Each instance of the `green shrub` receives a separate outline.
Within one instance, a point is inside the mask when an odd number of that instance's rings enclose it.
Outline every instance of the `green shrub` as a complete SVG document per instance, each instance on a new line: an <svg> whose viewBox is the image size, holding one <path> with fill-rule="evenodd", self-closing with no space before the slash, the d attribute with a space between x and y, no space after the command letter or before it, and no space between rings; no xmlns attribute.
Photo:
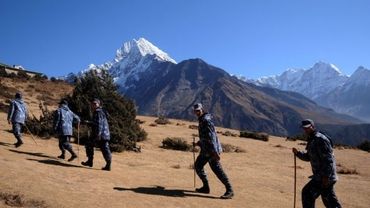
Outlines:
<svg viewBox="0 0 370 208"><path fill-rule="evenodd" d="M172 123L168 120L170 119L168 119L163 116L159 116L155 121L155 123L159 124L160 125L164 125Z"/></svg>
<svg viewBox="0 0 370 208"><path fill-rule="evenodd" d="M222 135L227 136L237 137L238 135L229 131L224 131L226 132L221 132Z"/></svg>
<svg viewBox="0 0 370 208"><path fill-rule="evenodd" d="M26 124L27 128L26 127L26 132L30 131L33 134L39 136L39 137L48 139L54 135L53 127L53 123L54 113L48 110L47 107L40 103L39 107L42 113L39 118L37 118L33 115L29 115L31 116L26 120Z"/></svg>
<svg viewBox="0 0 370 208"><path fill-rule="evenodd" d="M240 133L240 137L249 138L262 141L268 141L269 139L269 135L266 133L251 132L247 131L241 131Z"/></svg>
<svg viewBox="0 0 370 208"><path fill-rule="evenodd" d="M359 149L370 152L370 141L367 140L363 142L357 146Z"/></svg>
<svg viewBox="0 0 370 208"><path fill-rule="evenodd" d="M124 150L134 150L138 149L135 143L145 140L148 134L140 127L139 123L136 119L136 109L133 101L121 95L117 92L117 87L114 83L112 77L105 71L98 73L93 70L88 72L78 79L77 78L75 88L71 96L66 97L69 103L69 106L73 112L80 116L81 120L91 120L93 113L90 107L90 102L95 98L99 98L102 102L103 108L107 111L111 137L110 144L111 150L114 151L120 152ZM84 142L87 138L82 137L80 142Z"/></svg>
<svg viewBox="0 0 370 208"><path fill-rule="evenodd" d="M297 141L295 140L307 141L308 137L307 135L303 134L297 134L299 135L289 136L285 139L288 141Z"/></svg>
<svg viewBox="0 0 370 208"><path fill-rule="evenodd" d="M222 149L224 153L245 153L246 151L246 150L240 147L229 144L226 144L222 143Z"/></svg>
<svg viewBox="0 0 370 208"><path fill-rule="evenodd" d="M192 129L196 129L197 131L198 127L197 125L189 125L189 128Z"/></svg>
<svg viewBox="0 0 370 208"><path fill-rule="evenodd" d="M31 77L24 71L18 71L17 76L19 78L22 80L29 80Z"/></svg>
<svg viewBox="0 0 370 208"><path fill-rule="evenodd" d="M2 102L0 102L0 112L2 112L7 113L9 108L10 107Z"/></svg>
<svg viewBox="0 0 370 208"><path fill-rule="evenodd" d="M25 198L23 194L12 193L0 192L0 204L4 204L8 206L5 207L29 207L40 208L44 208L48 207L45 201L34 200L30 200L26 199ZM2 200L3 202L3 203L1 202Z"/></svg>
<svg viewBox="0 0 370 208"><path fill-rule="evenodd" d="M359 174L356 169L354 169L342 167L343 168L339 168L337 171L337 173L341 174L352 175L357 175Z"/></svg>
<svg viewBox="0 0 370 208"><path fill-rule="evenodd" d="M162 145L161 147L165 149L179 150L182 151L192 151L193 147L192 145L187 143L183 138L175 137L167 137L162 141Z"/></svg>

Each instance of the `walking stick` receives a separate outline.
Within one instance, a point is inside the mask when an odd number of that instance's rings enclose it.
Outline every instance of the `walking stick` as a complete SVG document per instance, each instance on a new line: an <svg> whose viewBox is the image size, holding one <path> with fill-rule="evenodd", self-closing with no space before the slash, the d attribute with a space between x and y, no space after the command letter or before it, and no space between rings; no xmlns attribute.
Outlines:
<svg viewBox="0 0 370 208"><path fill-rule="evenodd" d="M25 123L24 125L29 133L30 133L31 137L35 143L37 145L38 145L33 135Z"/></svg>
<svg viewBox="0 0 370 208"><path fill-rule="evenodd" d="M194 175L193 179L194 177L194 189L196 186L196 177L195 162L195 137L193 137L193 163Z"/></svg>
<svg viewBox="0 0 370 208"><path fill-rule="evenodd" d="M78 146L77 147L78 155L77 160L78 158L78 164L80 161L79 160L80 156L79 151L79 147L80 133L80 123L78 123L77 130L77 140Z"/></svg>
<svg viewBox="0 0 370 208"><path fill-rule="evenodd" d="M296 156L294 153L294 204L293 208L297 207L296 206Z"/></svg>

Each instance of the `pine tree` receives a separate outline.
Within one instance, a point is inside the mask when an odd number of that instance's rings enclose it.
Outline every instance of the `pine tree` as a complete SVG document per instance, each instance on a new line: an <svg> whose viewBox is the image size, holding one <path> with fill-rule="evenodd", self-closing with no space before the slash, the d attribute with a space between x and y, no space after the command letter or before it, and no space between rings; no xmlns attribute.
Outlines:
<svg viewBox="0 0 370 208"><path fill-rule="evenodd" d="M133 101L120 95L117 91L117 87L114 83L112 77L104 70L98 73L97 71L91 70L78 79L76 81L76 85L72 95L66 98L72 111L79 115L82 121L87 120L91 120L93 111L92 113L90 106L90 102L95 98L101 99L104 110L105 109L108 114L108 120L110 128L111 137L110 146L112 151L135 150L136 148L136 142L146 139L147 133L142 129L140 127L136 119L136 110ZM81 140L87 139L87 132L82 132ZM86 131L87 127L80 129Z"/></svg>

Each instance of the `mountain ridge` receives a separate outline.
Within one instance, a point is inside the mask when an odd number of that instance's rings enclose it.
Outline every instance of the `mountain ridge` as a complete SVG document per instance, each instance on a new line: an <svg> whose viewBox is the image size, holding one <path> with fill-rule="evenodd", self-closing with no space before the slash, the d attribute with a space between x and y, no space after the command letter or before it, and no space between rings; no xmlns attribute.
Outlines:
<svg viewBox="0 0 370 208"><path fill-rule="evenodd" d="M222 126L244 130L261 131L282 136L292 135L300 132L298 125L301 120L309 117L315 119L317 123L349 125L360 123L360 121L349 116L339 114L329 109L320 107L316 103L297 93L286 92L243 82L237 79L222 69L211 65L199 58L186 60L176 63L164 60L159 60L157 54L144 54L134 51L136 55L121 56L126 57L131 56L130 61L125 60L111 65L105 64L111 68L104 68L100 70L107 70L112 74L117 76L113 77L121 93L135 101L139 114L155 116L161 115L180 119L194 119L191 108L194 103L201 102L214 114L216 124ZM326 71L328 66L321 62L317 67ZM328 67L340 75L339 70L330 65Z"/></svg>

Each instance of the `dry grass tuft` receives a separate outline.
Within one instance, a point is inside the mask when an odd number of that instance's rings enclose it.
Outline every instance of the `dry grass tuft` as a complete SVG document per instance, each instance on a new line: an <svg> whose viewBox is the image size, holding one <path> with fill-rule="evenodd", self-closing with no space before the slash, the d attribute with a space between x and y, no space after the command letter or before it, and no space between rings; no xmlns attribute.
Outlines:
<svg viewBox="0 0 370 208"><path fill-rule="evenodd" d="M44 201L30 200L25 199L25 197L21 194L0 192L0 199L2 202L3 200L5 204L12 207L25 207L40 208L44 208L48 207Z"/></svg>
<svg viewBox="0 0 370 208"><path fill-rule="evenodd" d="M245 153L246 151L246 150L240 147L229 144L226 144L222 143L222 148L224 153Z"/></svg>

